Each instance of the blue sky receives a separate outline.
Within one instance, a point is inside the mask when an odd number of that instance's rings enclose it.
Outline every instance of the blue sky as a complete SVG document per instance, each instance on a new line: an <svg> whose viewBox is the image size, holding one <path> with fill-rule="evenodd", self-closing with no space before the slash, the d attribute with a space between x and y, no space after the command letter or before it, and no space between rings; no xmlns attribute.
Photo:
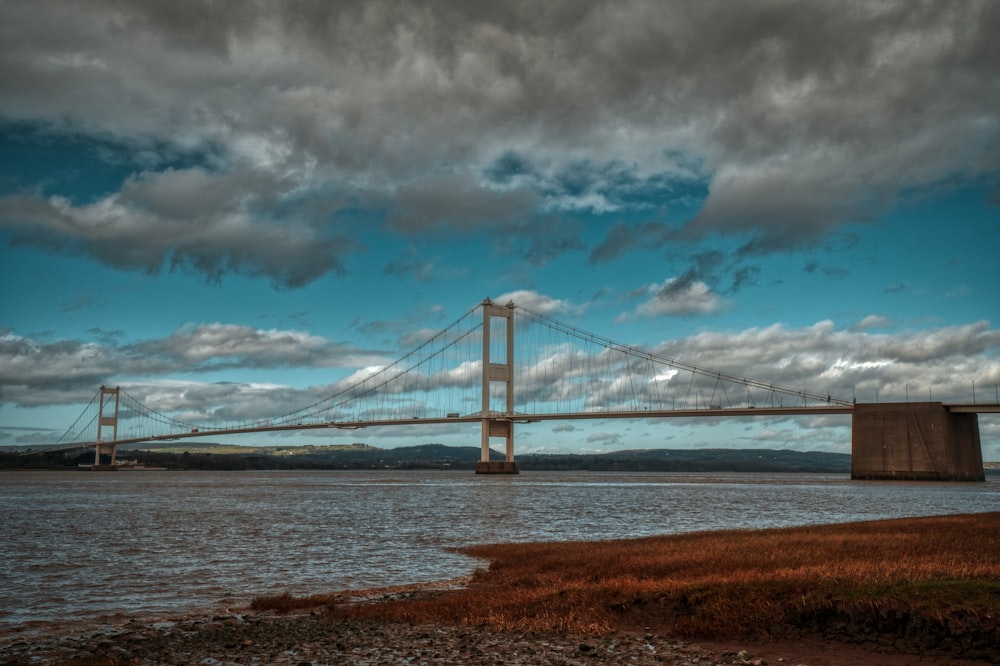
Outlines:
<svg viewBox="0 0 1000 666"><path fill-rule="evenodd" d="M312 402L353 372L399 358L415 333L448 325L485 297L504 298L603 336L708 367L779 384L799 380L806 364L823 384L863 400L903 400L906 391L951 401L984 400L1000 383L1000 46L1000 5L989 1L898 3L706 2L391 3L95 2L44 2L0 4L0 419L0 446L44 443L71 423L101 383L120 386L166 411L211 414L221 392L254 413ZM850 433L845 417L713 422L536 424L517 431L519 451L602 451L627 448L724 446L849 451ZM478 444L478 430L438 428L256 438L257 443ZM1000 422L981 416L984 457L1000 461Z"/></svg>

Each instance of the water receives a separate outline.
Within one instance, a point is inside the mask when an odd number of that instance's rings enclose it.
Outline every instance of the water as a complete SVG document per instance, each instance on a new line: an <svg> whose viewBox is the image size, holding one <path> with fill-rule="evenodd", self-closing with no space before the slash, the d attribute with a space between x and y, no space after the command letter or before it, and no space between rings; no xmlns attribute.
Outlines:
<svg viewBox="0 0 1000 666"><path fill-rule="evenodd" d="M64 472L4 473L0 479L0 637L18 635L55 623L64 626L244 605L254 596L286 591L302 594L442 580L467 574L485 563L453 552L455 547L488 542L609 539L706 530L804 525L911 516L1000 511L1000 478L977 484L851 482L845 475L526 473L516 476L475 476L469 471L134 472L109 473Z"/></svg>

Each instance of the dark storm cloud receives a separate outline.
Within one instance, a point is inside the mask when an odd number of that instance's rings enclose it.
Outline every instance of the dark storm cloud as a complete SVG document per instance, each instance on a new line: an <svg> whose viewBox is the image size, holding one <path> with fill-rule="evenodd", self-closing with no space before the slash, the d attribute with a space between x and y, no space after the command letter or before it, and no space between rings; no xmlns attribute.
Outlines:
<svg viewBox="0 0 1000 666"><path fill-rule="evenodd" d="M554 258L569 251L583 250L584 246L580 239L583 224L575 220L550 215L545 217L516 225L510 229L508 235L499 239L498 246L507 252L518 256L530 265L541 265Z"/></svg>
<svg viewBox="0 0 1000 666"><path fill-rule="evenodd" d="M617 224L610 228L604 240L593 249L589 257L590 263L601 263L616 259L630 250L637 247L647 248L652 247L658 247L677 237L678 233L675 229L665 224L652 222L630 225L624 224Z"/></svg>
<svg viewBox="0 0 1000 666"><path fill-rule="evenodd" d="M411 255L407 255L389 263L384 266L382 272L382 276L390 276L394 275L402 277L408 277L418 281L426 281L432 278L436 274L435 265L433 262Z"/></svg>
<svg viewBox="0 0 1000 666"><path fill-rule="evenodd" d="M485 190L472 178L462 175L449 174L422 180L418 183L394 193L384 204L390 210L385 223L390 227L411 234L445 231L450 234L469 232L497 226L509 227L531 215L539 208L541 201L536 193L525 190Z"/></svg>
<svg viewBox="0 0 1000 666"><path fill-rule="evenodd" d="M850 271L839 267L831 266L822 266L815 262L808 262L803 269L804 272L810 274L817 273L821 273L825 276L831 278L843 278L850 275Z"/></svg>
<svg viewBox="0 0 1000 666"><path fill-rule="evenodd" d="M195 271L217 281L228 272L267 277L281 287L299 287L326 273L343 271L341 257L360 248L358 244L308 221L317 217L306 202L282 202L288 193L267 174L238 170L215 172L194 168L140 174L125 181L118 192L88 204L76 205L64 197L23 194L0 197L0 228L9 229L15 242L25 243L92 256L113 267L156 273L163 269Z"/></svg>
<svg viewBox="0 0 1000 666"><path fill-rule="evenodd" d="M732 281L728 293L735 293L741 289L748 286L752 286L757 283L761 270L758 266L749 265L739 267L734 270L731 277Z"/></svg>
<svg viewBox="0 0 1000 666"><path fill-rule="evenodd" d="M502 185L511 185L518 177L538 178L539 175L525 157L513 151L507 151L498 157L485 171L485 175L489 181Z"/></svg>
<svg viewBox="0 0 1000 666"><path fill-rule="evenodd" d="M742 238L744 257L815 243L846 223L865 223L906 192L970 178L994 186L1000 172L999 4L991 1L854 3L788 2L624 2L398 3L381 1L260 3L155 1L70 3L42 0L0 5L0 123L29 124L58 136L99 138L111 145L204 154L206 164L169 168L155 156L98 201L82 203L24 184L0 205L0 221L19 241L91 256L117 267L150 271L169 265L218 279L228 271L264 277L293 288L346 267L346 258L361 249L330 223L340 211L359 207L381 214L389 233L528 233L533 219L574 220L587 213L626 213L649 224L614 226L590 257L605 262L664 233L665 213L683 201L695 212L682 232L693 241L723 233ZM535 261L546 260L533 240L510 246Z"/></svg>

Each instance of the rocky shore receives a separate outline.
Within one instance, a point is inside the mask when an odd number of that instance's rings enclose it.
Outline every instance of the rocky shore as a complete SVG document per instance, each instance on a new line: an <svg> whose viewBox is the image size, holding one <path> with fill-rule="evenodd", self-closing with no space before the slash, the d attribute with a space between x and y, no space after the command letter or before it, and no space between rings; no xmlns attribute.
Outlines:
<svg viewBox="0 0 1000 666"><path fill-rule="evenodd" d="M684 642L656 633L615 633L599 636L541 632L526 634L499 632L489 628L334 619L324 608L305 613L235 612L212 616L128 621L75 633L52 631L12 638L0 636L0 666L175 666L197 664L208 666L255 666L388 665L427 666L444 665L491 666L500 664L528 666L654 665L697 666L747 665L760 666L905 666L934 664L956 666L978 666L997 662L875 651L873 647L830 642L789 641L745 646L737 644Z"/></svg>
<svg viewBox="0 0 1000 666"><path fill-rule="evenodd" d="M844 548L844 529L864 558L865 571L885 572L896 560L914 556L915 543L932 550L918 554L923 565L946 558L941 566L953 567L955 561L984 562L980 579L917 588L924 591L943 589L954 596L938 600L939 616L915 613L895 599L870 596L872 608L851 606L852 613L826 612L782 624L778 615L764 634L740 630L741 619L760 610L759 598L780 605L787 595L766 596L774 574L766 571L752 595L736 597L737 603L711 606L709 611L642 602L670 592L634 590L626 610L617 595L588 597L590 605L557 602L563 589L602 589L591 580L580 580L579 572L637 570L615 542L591 544L582 563L573 544L522 544L479 548L495 565L475 577L376 589L346 590L297 598L290 595L258 597L249 602L229 599L212 610L164 618L117 616L81 626L21 626L8 635L0 634L0 666L262 665L486 665L505 664L531 666L605 664L609 665L902 666L979 666L1000 664L996 643L995 584L996 522L1000 514L878 522L874 542L856 525L752 533L669 538L670 550L658 538L629 542L628 552L640 565L667 551L691 560L696 573L720 569L718 562L693 557L708 552L764 552L769 564L805 543L819 553L811 566L833 572L851 551ZM614 622L567 625L565 619L588 608L615 609ZM678 633L678 623L698 611L708 618L711 632ZM889 557L871 558L875 545L886 543L891 529L900 544ZM603 636L556 630L559 626L609 628ZM685 584L694 578L674 560L668 573ZM496 617L517 617L529 612L532 623L498 625ZM533 605L523 591L535 592L546 584L552 593ZM715 636L715 642L684 642L675 636ZM740 569L744 574L760 569L760 562L748 561ZM489 625L538 629L503 632ZM736 642L755 635L767 636L749 644ZM905 533L919 534L919 542L905 541ZM927 594L906 599L928 603ZM784 567L801 566L794 556ZM722 587L727 594L740 591L735 587Z"/></svg>
<svg viewBox="0 0 1000 666"><path fill-rule="evenodd" d="M137 621L73 636L51 636L0 646L0 663L7 665L76 664L80 666L115 665L176 665L201 664L215 666L266 664L300 666L327 664L377 665L384 664L430 665L445 664L481 665L508 664L536 665L671 664L681 666L719 664L763 664L767 662L744 651L716 651L651 634L641 635L578 636L561 634L510 634L483 628L332 620L324 610L306 614L280 615L269 613L235 614L144 623Z"/></svg>

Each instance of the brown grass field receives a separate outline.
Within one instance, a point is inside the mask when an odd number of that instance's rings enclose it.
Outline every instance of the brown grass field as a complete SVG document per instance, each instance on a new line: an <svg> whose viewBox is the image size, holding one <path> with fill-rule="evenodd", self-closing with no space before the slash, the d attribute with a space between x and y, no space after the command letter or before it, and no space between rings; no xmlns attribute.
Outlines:
<svg viewBox="0 0 1000 666"><path fill-rule="evenodd" d="M679 638L704 640L820 638L855 643L889 642L898 649L992 659L1000 654L1000 516L1000 512L778 529L697 533L616 541L482 545L460 551L490 561L462 588L427 595L391 596L378 603L344 603L343 593L299 598L283 595L254 599L254 608L282 611L328 605L332 616L418 623L466 624L520 632L545 631L603 634L613 631L654 631Z"/></svg>

